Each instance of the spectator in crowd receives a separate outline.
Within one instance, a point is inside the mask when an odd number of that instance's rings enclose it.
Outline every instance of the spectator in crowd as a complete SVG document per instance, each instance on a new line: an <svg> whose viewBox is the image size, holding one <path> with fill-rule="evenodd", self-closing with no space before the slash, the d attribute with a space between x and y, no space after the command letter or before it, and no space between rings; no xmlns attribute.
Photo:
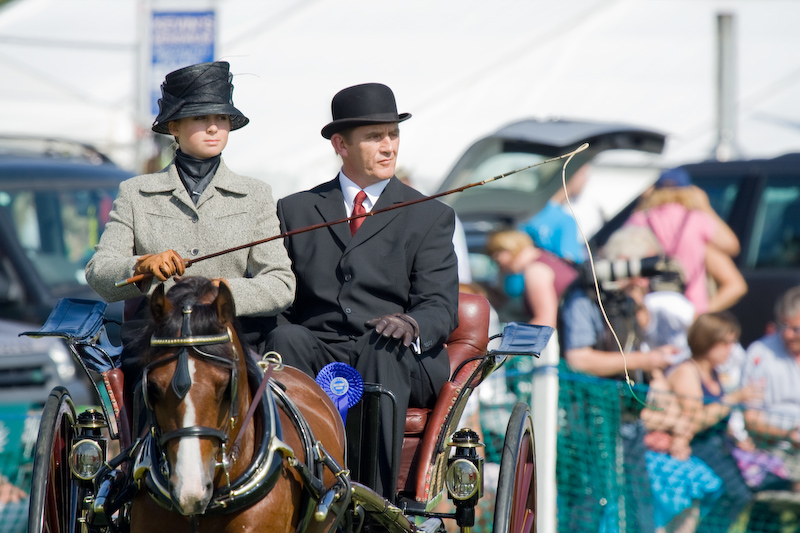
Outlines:
<svg viewBox="0 0 800 533"><path fill-rule="evenodd" d="M730 525L752 498L752 492L744 480L732 452L736 445L728 430L728 422L732 405L759 400L762 396L762 388L754 382L726 394L716 368L728 361L740 333L740 325L731 313L724 311L700 315L689 329L688 342L692 354L690 359L675 366L666 373L667 382L680 408L680 417L673 428L669 451L675 458L687 458L692 455L702 460L724 481L724 492L700 527L704 531L727 531Z"/></svg>
<svg viewBox="0 0 800 533"><path fill-rule="evenodd" d="M763 385L764 392L762 400L751 402L745 413L746 426L756 443L782 460L795 492L800 491L800 408L800 286L789 289L776 303L774 315L777 323L777 331L754 342L748 347L743 372L743 383Z"/></svg>
<svg viewBox="0 0 800 533"><path fill-rule="evenodd" d="M666 255L679 261L683 268L686 285L685 294L694 305L697 314L729 308L745 294L747 288L743 278L730 259L741 251L738 239L734 233L712 208L705 192L691 183L689 174L682 167L664 171L650 190L646 192L627 224L651 228L658 239ZM713 276L716 286L713 296L709 297L709 290L706 277L707 272Z"/></svg>
<svg viewBox="0 0 800 533"><path fill-rule="evenodd" d="M583 242L580 237L576 221L566 205L567 196L563 186L556 191L542 210L522 224L519 229L529 234L538 247L554 254L568 261L578 264L582 263L586 258L586 250ZM589 175L589 165L583 165L569 180L566 186L570 201L574 201L586 185Z"/></svg>
<svg viewBox="0 0 800 533"><path fill-rule="evenodd" d="M559 300L566 289L577 277L577 273L571 265L553 254L536 247L530 237L524 232L513 230L506 230L493 233L489 236L486 247L487 253L497 264L502 272L512 275L505 279L518 280L520 287L511 290L506 282L507 291L511 296L521 294L530 317L528 323L556 327Z"/></svg>
<svg viewBox="0 0 800 533"><path fill-rule="evenodd" d="M0 528L5 533L21 533L26 531L29 501L28 496L24 491L13 484L9 479L4 476L0 475L0 524L3 524Z"/></svg>
<svg viewBox="0 0 800 533"><path fill-rule="evenodd" d="M689 420L682 416L681 407L662 371L654 370L649 384L646 407L642 410L640 415L647 431L643 441L647 447L646 462L653 496L654 516L657 533L669 530L684 533L695 531L699 519L707 514L724 490L722 479L702 460L690 454L689 447L679 447L671 451L673 432L682 435L687 431Z"/></svg>
<svg viewBox="0 0 800 533"><path fill-rule="evenodd" d="M638 342L642 337L642 330L648 327L650 316L644 304L644 298L650 291L648 278L632 277L619 281L614 291L601 291L601 297L626 353L624 359L606 324L595 297L594 291L577 283L565 294L559 322L559 337L564 357L571 367L582 372L605 377L620 376L626 369L648 371L667 368L680 349L674 345L649 346L645 351L639 349ZM661 248L650 229L633 226L625 226L612 234L603 250L603 254L607 260L635 260L660 254Z"/></svg>

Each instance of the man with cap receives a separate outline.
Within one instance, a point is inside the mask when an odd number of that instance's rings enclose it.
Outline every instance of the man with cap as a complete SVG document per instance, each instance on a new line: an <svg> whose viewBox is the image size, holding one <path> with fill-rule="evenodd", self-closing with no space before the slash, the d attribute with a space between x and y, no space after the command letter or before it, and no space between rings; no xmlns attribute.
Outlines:
<svg viewBox="0 0 800 533"><path fill-rule="evenodd" d="M270 336L268 345L283 355L284 361L314 377L329 362L344 362L356 368L366 383L378 383L392 391L397 400L398 420L393 434L391 404L382 401L378 485L372 488L390 498L392 465L400 458L392 456L392 438L402 439L407 406L430 407L449 376L449 360L443 344L457 325L458 284L456 256L453 249L454 211L440 202L428 201L289 237L285 241L298 282L295 300ZM407 112L398 115L394 95L389 87L375 82L346 88L335 95L332 101L333 120L322 129L322 136L330 141L343 162L339 174L331 181L280 200L277 207L282 230L289 231L381 209L424 197L394 177L399 141L399 123L411 117Z"/></svg>
<svg viewBox="0 0 800 533"><path fill-rule="evenodd" d="M279 227L270 186L262 181L237 175L226 166L221 154L227 143L229 132L245 126L249 121L233 104L231 76L228 62L214 62L188 66L168 74L163 84L158 115L152 127L154 132L172 135L179 146L173 161L161 171L132 178L122 183L95 253L86 268L86 278L91 287L107 301L126 300L126 320L130 324L122 330L123 344L148 313L145 298L160 280L172 285L171 276L185 274L185 259L194 258L278 234ZM235 298L237 315L241 317L263 317L277 315L291 303L295 288L295 280L285 248L280 242L274 241L203 261L192 266L190 275L225 279ZM148 275L141 283L116 288L115 282L141 274Z"/></svg>

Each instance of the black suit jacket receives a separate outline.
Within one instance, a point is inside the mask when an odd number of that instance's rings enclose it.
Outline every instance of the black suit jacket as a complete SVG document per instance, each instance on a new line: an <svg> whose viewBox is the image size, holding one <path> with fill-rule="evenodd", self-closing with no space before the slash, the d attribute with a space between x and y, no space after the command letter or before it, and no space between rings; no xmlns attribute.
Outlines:
<svg viewBox="0 0 800 533"><path fill-rule="evenodd" d="M364 322L386 314L407 313L419 323L423 365L437 376L449 373L449 362L442 345L457 325L458 285L456 257L452 245L455 215L451 208L437 201L428 201L367 217L353 238L347 222L288 237L285 242L297 280L296 299L284 315L289 322L305 326L327 343L361 336L370 330ZM309 191L297 193L278 201L277 209L283 232L321 223L342 219L346 214L338 177ZM372 211L424 196L420 193L392 177Z"/></svg>

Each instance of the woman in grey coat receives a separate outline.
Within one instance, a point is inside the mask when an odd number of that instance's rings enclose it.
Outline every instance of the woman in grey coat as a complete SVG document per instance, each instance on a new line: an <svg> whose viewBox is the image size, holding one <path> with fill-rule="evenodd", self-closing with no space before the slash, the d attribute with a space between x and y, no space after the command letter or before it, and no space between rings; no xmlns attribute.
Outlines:
<svg viewBox="0 0 800 533"><path fill-rule="evenodd" d="M229 169L221 158L230 131L243 127L250 121L233 106L231 76L228 62L214 62L189 66L170 73L161 87L160 111L152 128L155 132L173 135L179 146L175 159L161 172L134 177L123 182L94 255L86 267L86 277L90 286L107 301L126 300L126 319L146 317L146 306L140 304L160 280L172 285L171 276L183 274L225 279L232 290L238 317L271 317L286 309L294 298L295 280L283 242L277 240L196 263L186 271L185 259L194 258L278 234L280 230L270 186L262 181L237 175ZM115 288L115 281L146 274L144 282Z"/></svg>

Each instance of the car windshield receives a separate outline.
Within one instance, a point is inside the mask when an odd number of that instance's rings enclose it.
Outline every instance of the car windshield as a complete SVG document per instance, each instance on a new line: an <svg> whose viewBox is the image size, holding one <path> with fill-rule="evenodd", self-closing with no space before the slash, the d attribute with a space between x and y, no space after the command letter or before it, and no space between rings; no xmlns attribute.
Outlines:
<svg viewBox="0 0 800 533"><path fill-rule="evenodd" d="M44 282L50 286L85 284L84 267L92 255L108 217L116 191L99 189L51 190L27 190L14 188L0 191L0 209L11 219L19 241L25 252Z"/></svg>

